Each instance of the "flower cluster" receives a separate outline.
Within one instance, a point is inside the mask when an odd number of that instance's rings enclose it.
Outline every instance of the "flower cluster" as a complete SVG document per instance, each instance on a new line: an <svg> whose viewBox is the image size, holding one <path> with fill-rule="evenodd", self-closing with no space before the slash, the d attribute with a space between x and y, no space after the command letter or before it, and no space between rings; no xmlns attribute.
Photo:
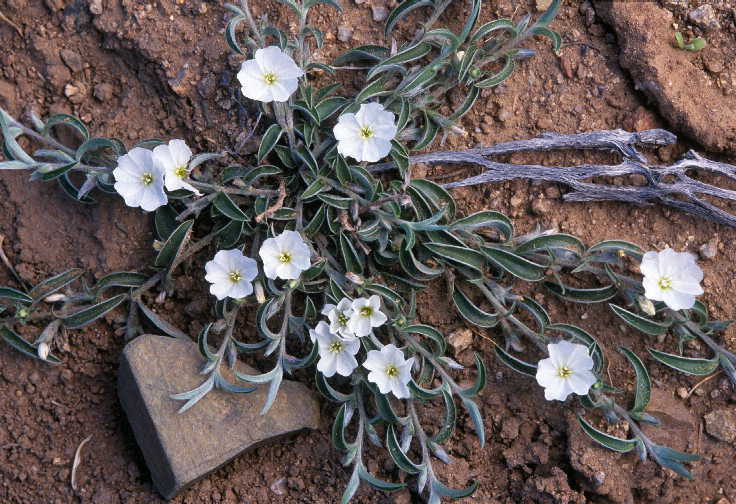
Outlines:
<svg viewBox="0 0 736 504"><path fill-rule="evenodd" d="M125 200L126 205L133 207L139 207L145 211L152 211L166 204L168 200L165 190L172 191L183 189L200 194L188 181L190 171L189 164L192 156L192 152L183 140L175 139L166 144L156 146L153 151L139 147L134 148L124 155L118 158L117 167L112 171L115 181L114 188Z"/></svg>
<svg viewBox="0 0 736 504"><path fill-rule="evenodd" d="M211 284L210 291L219 301L226 298L241 299L253 293L253 282L258 274L257 262L253 259L245 256L240 250L219 250L212 260L205 265L206 274L205 279ZM265 240L259 251L266 277L270 279L276 279L291 280L298 279L300 274L311 266L309 247L296 231L286 230L277 236Z"/></svg>

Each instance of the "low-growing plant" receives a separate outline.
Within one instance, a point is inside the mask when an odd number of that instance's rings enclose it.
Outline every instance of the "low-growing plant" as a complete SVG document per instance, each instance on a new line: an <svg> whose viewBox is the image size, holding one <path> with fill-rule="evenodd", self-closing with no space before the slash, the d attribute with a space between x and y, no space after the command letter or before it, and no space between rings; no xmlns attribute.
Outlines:
<svg viewBox="0 0 736 504"><path fill-rule="evenodd" d="M243 394L267 385L266 413L276 399L283 377L316 363L315 385L337 405L331 438L352 470L342 502L350 501L362 481L383 490L396 490L406 483L384 481L369 473L364 459L366 442L385 448L399 469L416 477L417 492L428 492L430 502L470 495L478 485L456 490L440 482L432 464L451 460L441 446L453 433L460 403L470 417L481 445L486 441L483 420L476 398L486 385L486 365L476 356L476 383L463 387L453 376L463 366L447 355L447 340L442 331L417 321L416 294L434 282L443 282L449 299L468 323L503 337L494 349L499 360L518 372L536 378L548 400L565 401L571 393L610 423L627 421L632 437L617 438L580 416L581 427L593 440L619 453L633 450L680 474L691 476L683 464L698 457L655 444L638 425L658 421L646 412L652 386L644 364L630 348L619 348L634 369L637 391L632 405L625 405L618 390L606 382L604 351L594 336L573 325L553 322L538 301L517 292L519 283L539 283L564 300L587 303L619 300L610 309L628 324L647 334L675 333L681 342L699 337L716 355L706 360L649 350L654 359L689 374L710 374L720 365L736 383L736 357L714 339L729 323L709 320L706 307L696 300L703 275L691 256L669 250L647 253L625 241L606 241L587 247L575 236L545 230L517 237L509 218L493 209L460 216L453 195L435 182L412 176L410 151L426 148L438 137L463 132L457 121L470 109L482 89L498 85L511 75L518 62L534 55L521 44L532 35L547 36L559 50L561 37L548 27L560 5L558 0L536 21L499 19L477 27L481 0L469 1L469 16L459 33L432 27L451 2L447 0L410 0L399 3L386 20L386 38L413 9L430 8L429 19L406 45L360 46L340 56L333 66L313 61L311 48L322 44L323 34L308 22L309 10L319 3L340 9L332 0L285 1L298 17L298 31L292 36L252 16L247 2L227 6L234 14L225 31L231 49L246 58L238 75L244 96L260 102L263 121L252 134L261 137L256 155L193 153L183 140L144 140L129 150L118 139L93 137L79 118L58 114L43 121L33 116L31 128L0 111L6 158L0 169L30 170L32 180L55 181L76 201L92 204L94 189L123 196L127 205L154 213L157 252L152 273L116 272L79 287L83 271L72 269L31 287L0 289L8 314L0 320L1 338L23 353L52 363L60 361L51 350L60 330L83 327L120 306L127 307L126 336L130 340L150 325L171 337L190 338L149 307L151 298L163 299L172 293L178 267L196 255L211 257L202 273L215 297L214 319L196 336L203 359L201 386L175 395L184 413L214 389ZM339 83L316 88L308 78L313 72L327 78L344 67L366 73L366 85L356 93L337 94ZM237 384L224 379L221 366L234 367L238 354L259 352L274 359L271 369L255 376L236 371ZM258 340L245 342L234 337L246 310L254 306ZM436 400L445 407L440 428L428 428L421 409ZM34 343L25 342L12 328L21 323L48 323ZM439 113L447 92L455 88L466 94L463 103L448 117ZM62 143L54 130L70 126L82 140L80 144ZM47 147L29 154L17 142L22 135ZM376 174L371 164L389 156L396 169ZM625 274L640 265L644 279ZM228 157L236 162L223 168L218 164ZM563 283L575 276L576 288Z"/></svg>

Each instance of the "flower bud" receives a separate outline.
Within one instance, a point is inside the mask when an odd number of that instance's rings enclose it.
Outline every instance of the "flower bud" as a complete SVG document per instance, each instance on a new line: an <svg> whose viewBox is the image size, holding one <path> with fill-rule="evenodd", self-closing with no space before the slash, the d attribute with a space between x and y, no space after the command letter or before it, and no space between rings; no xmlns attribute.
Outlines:
<svg viewBox="0 0 736 504"><path fill-rule="evenodd" d="M465 56L465 51L458 51L455 56L458 62L462 62Z"/></svg>
<svg viewBox="0 0 736 504"><path fill-rule="evenodd" d="M349 280L357 285L362 285L366 282L365 281L363 277L353 272L347 272L345 276Z"/></svg>
<svg viewBox="0 0 736 504"><path fill-rule="evenodd" d="M263 304L266 300L266 298L263 286L261 282L260 281L256 281L253 285L254 285L254 289L257 301L259 304Z"/></svg>
<svg viewBox="0 0 736 504"><path fill-rule="evenodd" d="M638 296L638 302L639 306L643 312L650 316L654 316L656 314L656 310L654 305L652 301L647 298L643 296Z"/></svg>
<svg viewBox="0 0 736 504"><path fill-rule="evenodd" d="M51 304L65 300L68 297L64 294L60 293L54 293L44 298L44 302Z"/></svg>
<svg viewBox="0 0 736 504"><path fill-rule="evenodd" d="M37 350L37 354L40 359L46 361L48 357L50 350L49 344L45 342L43 342L38 345Z"/></svg>
<svg viewBox="0 0 736 504"><path fill-rule="evenodd" d="M159 251L163 248L164 242L163 242L159 240L154 240L153 243L153 248L155 251Z"/></svg>

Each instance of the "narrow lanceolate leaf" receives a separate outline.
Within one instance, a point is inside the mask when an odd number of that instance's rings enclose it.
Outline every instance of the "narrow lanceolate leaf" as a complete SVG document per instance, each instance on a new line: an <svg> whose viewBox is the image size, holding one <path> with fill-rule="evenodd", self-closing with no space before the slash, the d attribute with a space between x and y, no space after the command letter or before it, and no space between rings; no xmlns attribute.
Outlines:
<svg viewBox="0 0 736 504"><path fill-rule="evenodd" d="M431 51L432 47L429 43L423 42L400 51L396 54L384 60L370 70L367 76L369 80L373 78L380 73L397 65L402 65L420 59L425 56Z"/></svg>
<svg viewBox="0 0 736 504"><path fill-rule="evenodd" d="M546 271L547 267L529 260L514 253L509 250L498 247L480 246L486 257L497 267L519 278L532 282L541 281L546 277Z"/></svg>
<svg viewBox="0 0 736 504"><path fill-rule="evenodd" d="M628 324L638 330L651 335L661 335L666 333L672 325L672 321L664 322L660 322L654 321L648 318L634 313L612 303L608 304L613 312Z"/></svg>
<svg viewBox="0 0 736 504"><path fill-rule="evenodd" d="M500 361L515 371L528 376L535 377L536 375L537 369L536 365L525 362L512 355L499 346L495 346L495 352Z"/></svg>
<svg viewBox="0 0 736 504"><path fill-rule="evenodd" d="M476 370L476 380L473 386L467 388L461 391L461 395L468 398L477 396L485 387L487 382L487 373L485 365L480 357L475 353L474 355Z"/></svg>
<svg viewBox="0 0 736 504"><path fill-rule="evenodd" d="M691 358L662 352L648 347L648 351L654 359L663 364L684 373L692 375L701 376L709 375L715 371L719 364L719 358L717 354L713 359Z"/></svg>
<svg viewBox="0 0 736 504"><path fill-rule="evenodd" d="M346 234L341 232L339 236L340 249L346 271L356 273L362 275L364 270L364 262L361 254L359 254Z"/></svg>
<svg viewBox="0 0 736 504"><path fill-rule="evenodd" d="M456 205L454 199L446 189L434 182L426 179L417 179L411 181L411 187L419 191L429 203L433 204L435 208L431 213L434 214L440 210L445 209L445 214L450 220L454 219L456 212Z"/></svg>
<svg viewBox="0 0 736 504"><path fill-rule="evenodd" d="M179 224L177 220L178 213L169 205L165 205L156 209L154 216L154 226L159 240L165 241L178 226Z"/></svg>
<svg viewBox="0 0 736 504"><path fill-rule="evenodd" d="M631 411L639 413L644 411L649 404L651 393L651 381L645 366L639 357L633 352L624 346L620 346L619 349L624 355L634 368L636 373L636 391L634 405Z"/></svg>
<svg viewBox="0 0 736 504"><path fill-rule="evenodd" d="M652 457L662 466L675 472L680 475L689 479L694 477L682 464L682 462L694 462L701 458L697 455L691 454L675 450L668 447L659 445L652 443L649 447Z"/></svg>
<svg viewBox="0 0 736 504"><path fill-rule="evenodd" d="M507 55L504 67L497 73L476 83L475 86L482 89L493 87L499 85L511 76L515 68L515 62L513 57Z"/></svg>
<svg viewBox="0 0 736 504"><path fill-rule="evenodd" d="M162 247L153 264L159 268L166 268L170 266L178 255L188 240L194 220L187 220L179 225L171 234Z"/></svg>
<svg viewBox="0 0 736 504"><path fill-rule="evenodd" d="M90 137L89 132L85 125L76 117L68 114L55 114L46 119L44 127L42 131L42 135L47 136L53 127L61 125L69 126L77 131L85 141Z"/></svg>
<svg viewBox="0 0 736 504"><path fill-rule="evenodd" d="M375 477L371 474L361 465L359 467L359 473L360 479L377 489L384 491L394 491L402 488L407 485L404 483L398 483L388 482Z"/></svg>
<svg viewBox="0 0 736 504"><path fill-rule="evenodd" d="M435 256L474 270L478 272L482 273L486 262L484 255L477 251L469 248L451 245L447 245L439 243L426 243L425 245Z"/></svg>
<svg viewBox="0 0 736 504"><path fill-rule="evenodd" d="M5 326L0 326L0 338L12 347L27 356L41 360L35 347L29 343L9 328ZM47 357L46 361L52 363L59 363L62 361L58 358L50 353Z"/></svg>
<svg viewBox="0 0 736 504"><path fill-rule="evenodd" d="M471 495L478 489L478 482L474 482L468 487L464 489L454 489L446 486L436 479L433 479L431 483L431 492L440 496L455 499L463 498ZM430 503L433 504L431 499L430 497ZM439 503L440 499L435 501Z"/></svg>
<svg viewBox="0 0 736 504"><path fill-rule="evenodd" d="M387 430L386 439L386 446L390 456L399 468L409 474L416 474L420 472L423 466L416 464L412 461L409 458L402 450L397 438L393 425L390 425Z"/></svg>
<svg viewBox="0 0 736 504"><path fill-rule="evenodd" d="M612 251L626 253L636 258L640 259L643 254L643 250L638 246L630 242L619 240L608 240L600 242L589 249L588 250L586 255L590 255L597 252Z"/></svg>
<svg viewBox="0 0 736 504"><path fill-rule="evenodd" d="M144 317L146 319L158 329L168 336L180 339L189 340L190 337L177 328L163 319L149 308L142 302L137 302L137 305Z"/></svg>
<svg viewBox="0 0 736 504"><path fill-rule="evenodd" d="M535 28L540 26L545 27L549 25L555 17L560 6L562 0L553 0L548 8L535 24Z"/></svg>
<svg viewBox="0 0 736 504"><path fill-rule="evenodd" d="M121 294L79 311L73 314L61 318L66 328L73 329L82 327L94 321L103 316L115 308L129 297L125 294Z"/></svg>
<svg viewBox="0 0 736 504"><path fill-rule="evenodd" d="M386 20L386 24L384 33L387 38L389 37L391 32L397 23L412 11L419 8L433 5L433 0L406 0L399 3L390 13Z"/></svg>
<svg viewBox="0 0 736 504"><path fill-rule="evenodd" d="M219 193L215 198L213 202L215 208L228 218L237 221L247 221L248 217L232 200L226 193Z"/></svg>
<svg viewBox="0 0 736 504"><path fill-rule="evenodd" d="M271 124L262 137L257 156L259 163L271 152L278 142L283 132L282 128L277 124Z"/></svg>
<svg viewBox="0 0 736 504"><path fill-rule="evenodd" d="M30 304L33 302L33 298L27 294L19 290L8 287L0 287L0 299L9 299L15 302L26 304Z"/></svg>
<svg viewBox="0 0 736 504"><path fill-rule="evenodd" d="M497 229L503 236L504 240L509 240L513 235L513 227L511 222L506 216L499 212L493 211L481 211L457 220L451 224L450 229L459 229L472 231L473 230L485 227L491 227Z"/></svg>
<svg viewBox="0 0 736 504"><path fill-rule="evenodd" d="M401 329L401 333L420 334L431 339L435 343L436 349L435 354L439 356L445 354L447 342L443 334L438 330L432 326L421 324L412 324Z"/></svg>
<svg viewBox="0 0 736 504"><path fill-rule="evenodd" d="M36 300L43 298L64 287L80 277L84 272L82 269L74 268L47 279L33 287L30 292L30 296Z"/></svg>
<svg viewBox="0 0 736 504"><path fill-rule="evenodd" d="M140 287L148 278L146 275L134 272L115 272L107 275L100 279L95 286L94 290L98 295L106 290L106 289L114 287L124 287L131 288Z"/></svg>
<svg viewBox="0 0 736 504"><path fill-rule="evenodd" d="M607 448L621 453L625 453L630 451L636 447L638 441L634 440L624 439L609 435L595 428L582 417L578 415L578 419L584 432L596 442Z"/></svg>
<svg viewBox="0 0 736 504"><path fill-rule="evenodd" d="M585 251L585 246L577 237L567 234L554 234L550 235L542 235L525 242L516 248L517 254L523 254L551 249L568 249L573 250L581 254Z"/></svg>
<svg viewBox="0 0 736 504"><path fill-rule="evenodd" d="M579 303L594 303L606 301L615 297L618 291L614 285L610 285L602 288L586 289L581 289L573 288L552 282L545 282L545 287L558 296L567 300Z"/></svg>
<svg viewBox="0 0 736 504"><path fill-rule="evenodd" d="M454 431L457 421L457 408L452 395L446 387L442 387L441 392L443 396L445 407L445 417L440 428L432 438L432 441L436 443L442 443L450 438L450 437Z"/></svg>
<svg viewBox="0 0 736 504"><path fill-rule="evenodd" d="M478 307L459 289L455 288L453 292L453 300L461 316L471 323L479 327L488 328L495 327L498 322L498 318L496 314L486 312Z"/></svg>

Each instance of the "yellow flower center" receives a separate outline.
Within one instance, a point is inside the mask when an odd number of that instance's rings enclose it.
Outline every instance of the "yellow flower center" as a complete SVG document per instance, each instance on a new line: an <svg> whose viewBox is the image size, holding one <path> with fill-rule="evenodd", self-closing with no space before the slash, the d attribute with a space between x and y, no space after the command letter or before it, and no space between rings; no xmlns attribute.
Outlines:
<svg viewBox="0 0 736 504"><path fill-rule="evenodd" d="M229 272L228 276L231 282L236 283L237 283L242 279L242 275L240 271L234 270Z"/></svg>
<svg viewBox="0 0 736 504"><path fill-rule="evenodd" d="M182 165L175 168L174 173L175 176L181 179L185 178L188 172L187 167L186 165Z"/></svg>
<svg viewBox="0 0 736 504"><path fill-rule="evenodd" d="M671 278L667 277L661 277L658 282L658 286L663 290L668 290L672 288L672 282Z"/></svg>
<svg viewBox="0 0 736 504"><path fill-rule="evenodd" d="M369 306L365 306L361 308L359 312L361 316L365 317L369 317L371 316L373 312L373 308Z"/></svg>
<svg viewBox="0 0 736 504"><path fill-rule="evenodd" d="M397 367L398 366L392 365L387 366L385 371L387 376L390 378L394 378L398 376L399 375L399 371Z"/></svg>
<svg viewBox="0 0 736 504"><path fill-rule="evenodd" d="M343 350L343 343L339 341L333 341L329 346L329 351L336 354L342 352Z"/></svg>
<svg viewBox="0 0 736 504"><path fill-rule="evenodd" d="M568 366L564 365L557 369L557 376L564 379L567 378L573 374L572 370L568 367Z"/></svg>
<svg viewBox="0 0 736 504"><path fill-rule="evenodd" d="M342 326L346 326L349 321L349 318L343 313L339 313L338 317L337 318L338 323Z"/></svg>
<svg viewBox="0 0 736 504"><path fill-rule="evenodd" d="M150 173L144 173L141 177L141 183L146 186L150 185L153 183L154 179L153 175Z"/></svg>
<svg viewBox="0 0 736 504"><path fill-rule="evenodd" d="M364 139L369 139L374 136L374 132L372 128L368 126L363 126L359 131L359 136Z"/></svg>
<svg viewBox="0 0 736 504"><path fill-rule="evenodd" d="M291 262L292 258L292 257L291 253L287 252L283 252L277 257L280 262L285 264Z"/></svg>
<svg viewBox="0 0 736 504"><path fill-rule="evenodd" d="M266 84L270 86L271 85L275 84L277 80L277 76L276 74L272 72L268 72L263 75L263 79Z"/></svg>

